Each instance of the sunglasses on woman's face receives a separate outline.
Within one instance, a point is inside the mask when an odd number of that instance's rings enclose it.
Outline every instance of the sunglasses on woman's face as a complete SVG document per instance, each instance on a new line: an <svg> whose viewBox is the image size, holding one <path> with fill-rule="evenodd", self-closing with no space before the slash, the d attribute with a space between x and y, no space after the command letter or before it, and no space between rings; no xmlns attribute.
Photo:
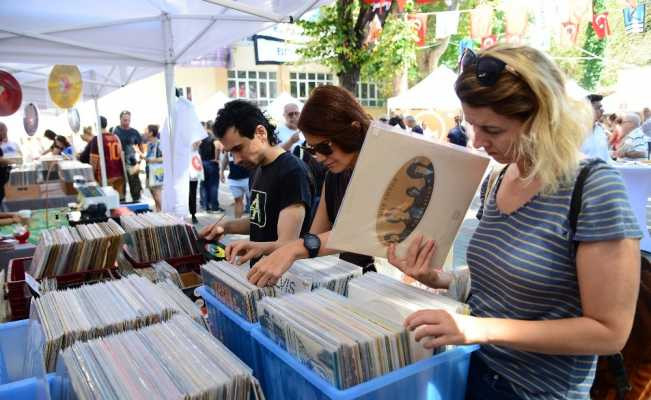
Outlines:
<svg viewBox="0 0 651 400"><path fill-rule="evenodd" d="M519 74L504 62L496 58L489 56L479 56L470 49L465 49L460 62L461 72L468 67L474 65L476 70L476 76L481 86L490 87L496 84L501 74L505 69L515 75Z"/></svg>
<svg viewBox="0 0 651 400"><path fill-rule="evenodd" d="M301 147L308 153L314 157L317 153L327 156L331 155L333 152L331 145L331 140L327 140L316 144L312 146L306 143L307 144Z"/></svg>

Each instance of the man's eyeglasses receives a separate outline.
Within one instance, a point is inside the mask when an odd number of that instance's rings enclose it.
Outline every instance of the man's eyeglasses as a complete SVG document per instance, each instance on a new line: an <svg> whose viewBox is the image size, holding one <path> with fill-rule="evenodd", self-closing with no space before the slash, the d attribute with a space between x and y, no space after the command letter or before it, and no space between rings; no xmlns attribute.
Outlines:
<svg viewBox="0 0 651 400"><path fill-rule="evenodd" d="M468 67L474 65L476 69L476 76L481 86L490 87L496 84L502 72L505 70L517 76L519 76L516 70L499 59L489 56L479 56L470 49L465 49L460 61L461 72Z"/></svg>
<svg viewBox="0 0 651 400"><path fill-rule="evenodd" d="M314 157L317 153L327 156L331 155L333 152L331 145L331 140L327 140L316 144L312 146L306 145L301 146L303 149L305 151Z"/></svg>
<svg viewBox="0 0 651 400"><path fill-rule="evenodd" d="M296 111L297 112L289 112L288 111L287 116L291 117L294 116L300 116L300 112Z"/></svg>

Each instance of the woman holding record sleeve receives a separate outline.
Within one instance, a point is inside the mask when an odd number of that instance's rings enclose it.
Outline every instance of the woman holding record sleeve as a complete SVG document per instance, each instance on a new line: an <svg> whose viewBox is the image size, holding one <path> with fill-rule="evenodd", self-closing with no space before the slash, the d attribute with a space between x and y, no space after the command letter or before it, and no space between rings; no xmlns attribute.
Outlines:
<svg viewBox="0 0 651 400"><path fill-rule="evenodd" d="M405 273L433 288L445 288L470 305L471 315L451 314L443 310L420 310L407 317L404 324L426 348L434 348L445 345L479 344L481 349L472 355L465 399L589 399L598 356L621 352L631 330L640 280L640 230L630 205L622 178L614 168L600 160L582 160L579 151L585 133L590 131L592 114L589 107L567 97L563 74L546 55L532 48L499 45L477 54L466 49L461 61L462 72L454 85L466 119L474 132L474 147L481 147L498 162L506 166L488 176L482 191L482 214L467 250L469 274L442 272L429 266L436 247L432 241L413 240L404 258L396 257L394 246L389 249L388 260ZM576 187L583 192L575 197L574 218L570 219L570 208Z"/></svg>
<svg viewBox="0 0 651 400"><path fill-rule="evenodd" d="M301 239L280 245L276 250L256 263L248 275L250 281L260 287L274 285L282 275L298 259L339 253L339 251L323 247L321 243L326 243L340 206L371 120L357 100L345 89L330 85L324 85L314 89L304 106L297 127L305 135L306 143L303 149L313 156L328 169L323 186L319 203L309 232ZM375 271L373 257L350 253L342 253L340 258L360 266L366 271ZM225 252L228 260L235 261L235 255L250 253L248 249L228 247ZM240 257L239 263L245 262L246 258Z"/></svg>

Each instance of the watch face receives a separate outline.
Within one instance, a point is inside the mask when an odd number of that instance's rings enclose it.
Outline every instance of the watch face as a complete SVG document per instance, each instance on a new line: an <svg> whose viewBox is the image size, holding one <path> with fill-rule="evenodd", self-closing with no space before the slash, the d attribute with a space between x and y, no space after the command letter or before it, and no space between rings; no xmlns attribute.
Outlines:
<svg viewBox="0 0 651 400"><path fill-rule="evenodd" d="M309 249L318 249L320 246L320 241L317 236L310 235L306 235L304 238L304 243L306 248Z"/></svg>

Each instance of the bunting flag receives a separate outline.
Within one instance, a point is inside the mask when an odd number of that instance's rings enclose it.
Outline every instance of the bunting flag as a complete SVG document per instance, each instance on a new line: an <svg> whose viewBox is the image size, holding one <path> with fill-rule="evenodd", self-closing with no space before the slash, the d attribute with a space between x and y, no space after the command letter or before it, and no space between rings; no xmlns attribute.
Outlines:
<svg viewBox="0 0 651 400"><path fill-rule="evenodd" d="M412 24L413 29L418 34L418 39L416 42L418 46L425 46L425 41L427 30L427 19L428 15L423 13L417 13L415 14L409 14L408 19Z"/></svg>
<svg viewBox="0 0 651 400"><path fill-rule="evenodd" d="M369 23L368 33L364 41L363 45L367 47L375 45L379 41L382 31L382 25L380 20L377 14L375 14L370 24Z"/></svg>
<svg viewBox="0 0 651 400"><path fill-rule="evenodd" d="M435 38L440 39L445 38L455 34L458 32L459 19L460 13L457 11L451 11L447 12L442 12L436 13L436 31Z"/></svg>
<svg viewBox="0 0 651 400"><path fill-rule="evenodd" d="M520 0L502 0L501 7L504 12L505 32L507 36L520 37L525 34L528 22L528 8L527 3Z"/></svg>
<svg viewBox="0 0 651 400"><path fill-rule="evenodd" d="M460 58L463 54L466 48L473 50L475 44L473 40L471 38L467 38L467 37L460 40L458 46L458 58Z"/></svg>
<svg viewBox="0 0 651 400"><path fill-rule="evenodd" d="M477 7L470 12L471 24L471 38L479 40L483 40L483 38L491 35L492 29L493 7L484 4Z"/></svg>
<svg viewBox="0 0 651 400"><path fill-rule="evenodd" d="M601 39L611 34L609 25L608 20L608 12L604 12L599 14L595 14L593 17L592 26L598 38Z"/></svg>
<svg viewBox="0 0 651 400"><path fill-rule="evenodd" d="M644 22L645 22L646 12L645 4L638 4L635 8L627 8L623 9L625 30L628 34L643 33L645 29Z"/></svg>
<svg viewBox="0 0 651 400"><path fill-rule="evenodd" d="M402 13L404 11L406 3L406 0L397 0L397 2L398 12Z"/></svg>
<svg viewBox="0 0 651 400"><path fill-rule="evenodd" d="M561 43L568 43L575 44L578 36L579 29L579 25L575 23L571 22L562 23L562 29L561 33L562 37Z"/></svg>
<svg viewBox="0 0 651 400"><path fill-rule="evenodd" d="M418 4L425 4L432 3L437 1L439 0L416 0L415 3Z"/></svg>
<svg viewBox="0 0 651 400"><path fill-rule="evenodd" d="M512 35L510 34L506 34L504 38L504 42L510 44L515 45L519 45L523 44L523 36L514 34Z"/></svg>
<svg viewBox="0 0 651 400"><path fill-rule="evenodd" d="M592 21L593 13L593 7L592 0L567 0L571 8L571 21L579 25L585 23L589 23Z"/></svg>
<svg viewBox="0 0 651 400"><path fill-rule="evenodd" d="M483 37L481 41L481 50L484 50L489 48L497 44L497 39L496 35L488 35L490 36Z"/></svg>

